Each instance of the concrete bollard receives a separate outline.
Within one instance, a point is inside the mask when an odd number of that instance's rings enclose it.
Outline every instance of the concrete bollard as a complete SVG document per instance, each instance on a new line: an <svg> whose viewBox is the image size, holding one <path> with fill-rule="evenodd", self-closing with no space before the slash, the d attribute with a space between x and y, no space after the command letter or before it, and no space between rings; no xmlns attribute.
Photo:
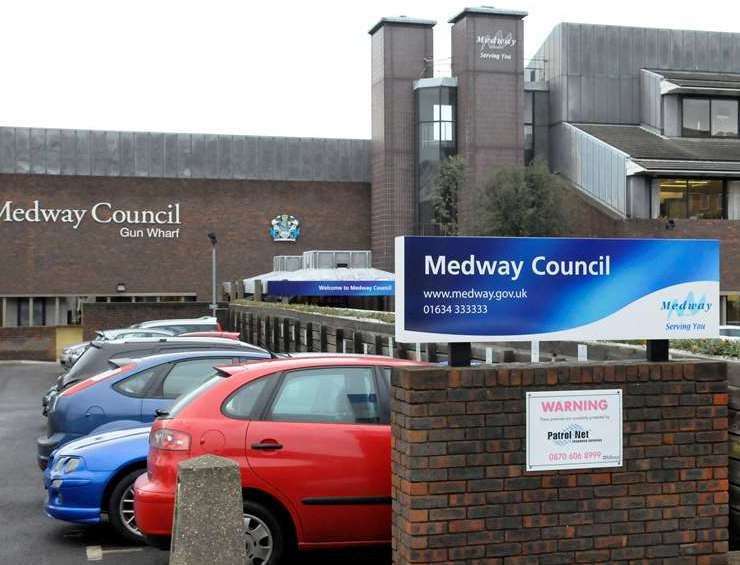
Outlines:
<svg viewBox="0 0 740 565"><path fill-rule="evenodd" d="M203 563L217 563L221 565L244 565L247 559L245 541L243 509L241 483L238 464L232 460L212 455L206 455L181 462L178 466L178 477L170 565L199 565Z"/></svg>

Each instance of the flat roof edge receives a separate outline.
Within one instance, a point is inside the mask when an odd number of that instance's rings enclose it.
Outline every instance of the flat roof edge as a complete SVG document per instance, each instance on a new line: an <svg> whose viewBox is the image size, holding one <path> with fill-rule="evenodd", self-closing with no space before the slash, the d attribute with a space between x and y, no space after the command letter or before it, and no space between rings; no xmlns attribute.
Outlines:
<svg viewBox="0 0 740 565"><path fill-rule="evenodd" d="M437 22L434 20L415 18L411 18L403 16L396 17L382 17L375 25L371 27L368 32L371 36L379 29L385 25L391 24L394 25L421 26L419 27L431 27L435 26Z"/></svg>
<svg viewBox="0 0 740 565"><path fill-rule="evenodd" d="M487 6L481 6L479 7L467 7L455 16L451 18L448 22L453 24L469 14L479 15L502 16L506 16L518 18L525 18L529 13L525 11L500 9Z"/></svg>
<svg viewBox="0 0 740 565"><path fill-rule="evenodd" d="M435 77L431 78L423 78L413 82L413 86L414 90L421 88L440 87L458 87L458 82L457 77Z"/></svg>

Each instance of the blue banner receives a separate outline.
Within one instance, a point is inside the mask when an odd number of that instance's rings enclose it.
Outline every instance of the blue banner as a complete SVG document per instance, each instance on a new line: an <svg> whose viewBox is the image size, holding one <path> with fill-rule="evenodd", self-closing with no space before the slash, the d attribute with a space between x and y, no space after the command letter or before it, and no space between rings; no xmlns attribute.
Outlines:
<svg viewBox="0 0 740 565"><path fill-rule="evenodd" d="M336 296L361 297L394 296L394 281L267 281L267 294L274 296Z"/></svg>
<svg viewBox="0 0 740 565"><path fill-rule="evenodd" d="M396 242L396 339L401 342L626 339L653 339L717 337L719 323L719 242L714 240L648 239L443 237L398 237Z"/></svg>

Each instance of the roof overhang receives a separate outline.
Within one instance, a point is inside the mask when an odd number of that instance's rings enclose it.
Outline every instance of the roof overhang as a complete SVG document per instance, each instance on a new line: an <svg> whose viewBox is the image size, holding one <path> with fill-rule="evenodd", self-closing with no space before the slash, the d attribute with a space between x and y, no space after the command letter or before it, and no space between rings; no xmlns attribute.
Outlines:
<svg viewBox="0 0 740 565"><path fill-rule="evenodd" d="M637 174L660 175L669 174L675 176L725 177L740 178L740 162L706 161L683 161L648 159L630 159L634 171L628 174Z"/></svg>

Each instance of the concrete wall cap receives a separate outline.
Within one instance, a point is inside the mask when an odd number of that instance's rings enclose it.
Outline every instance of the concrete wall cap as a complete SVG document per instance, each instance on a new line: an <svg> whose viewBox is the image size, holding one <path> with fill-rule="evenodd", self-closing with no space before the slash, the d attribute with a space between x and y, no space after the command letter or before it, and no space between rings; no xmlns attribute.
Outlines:
<svg viewBox="0 0 740 565"><path fill-rule="evenodd" d="M467 7L455 16L451 18L448 22L453 24L465 17L469 15L498 16L506 16L520 19L527 16L529 12L513 10L499 9L490 6L482 6L478 7Z"/></svg>
<svg viewBox="0 0 740 565"><path fill-rule="evenodd" d="M372 35L379 29L385 25L391 24L402 25L428 27L433 27L437 22L433 20L405 17L407 16L400 16L396 17L383 17L373 26L371 28L368 33Z"/></svg>

